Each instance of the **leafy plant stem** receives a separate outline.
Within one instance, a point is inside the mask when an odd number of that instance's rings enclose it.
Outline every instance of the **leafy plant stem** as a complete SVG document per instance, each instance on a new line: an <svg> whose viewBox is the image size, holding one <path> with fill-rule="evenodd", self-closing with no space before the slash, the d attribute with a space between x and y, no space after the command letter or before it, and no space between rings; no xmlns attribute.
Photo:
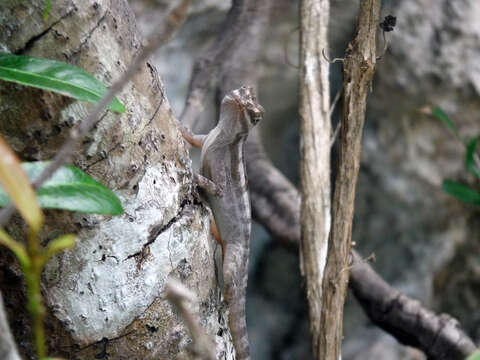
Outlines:
<svg viewBox="0 0 480 360"><path fill-rule="evenodd" d="M30 259L30 266L23 269L26 279L27 289L28 309L32 318L33 326L34 339L38 358L42 358L46 357L45 335L43 324L45 316L45 310L42 299L40 281L44 263L39 242L38 243L37 234L33 231L29 231L28 248L27 248Z"/></svg>

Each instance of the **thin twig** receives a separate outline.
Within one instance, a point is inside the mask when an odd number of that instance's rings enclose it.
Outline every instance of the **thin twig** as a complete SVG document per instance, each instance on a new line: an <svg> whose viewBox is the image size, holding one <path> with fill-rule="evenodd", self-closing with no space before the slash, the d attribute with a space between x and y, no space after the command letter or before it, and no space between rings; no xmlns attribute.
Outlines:
<svg viewBox="0 0 480 360"><path fill-rule="evenodd" d="M385 31L382 31L382 34L384 45L382 52L379 56L377 56L376 60L379 60L383 58L383 57L386 53L388 46L388 40L386 38Z"/></svg>
<svg viewBox="0 0 480 360"><path fill-rule="evenodd" d="M97 123L100 116L105 110L114 98L140 69L145 62L156 50L167 42L178 28L184 21L186 17L190 0L182 0L180 4L172 10L161 27L148 36L147 44L117 81L111 86L109 90L102 99L89 114L86 119L82 121L74 128L70 132L70 138L64 143L46 169L33 181L32 185L37 188L43 184L62 166L71 160L76 144L85 137L91 128ZM0 226L4 226L15 210L14 205L9 205L0 212Z"/></svg>
<svg viewBox="0 0 480 360"><path fill-rule="evenodd" d="M335 58L332 60L330 60L327 56L325 52L325 49L322 49L322 56L323 56L325 60L331 64L333 64L337 62L341 62L343 63L345 59L343 58Z"/></svg>
<svg viewBox="0 0 480 360"><path fill-rule="evenodd" d="M202 330L199 320L191 311L187 304L197 302L195 294L194 294L181 283L175 280L170 279L165 288L167 298L175 307L182 317L190 333L193 342L192 351L197 355L207 360L216 360L215 342Z"/></svg>
<svg viewBox="0 0 480 360"><path fill-rule="evenodd" d="M329 118L331 119L336 106L343 92L343 88L340 88L342 89L338 90L332 103L330 107L329 114ZM341 119L340 119L332 135L330 145L332 147L335 142L341 127Z"/></svg>

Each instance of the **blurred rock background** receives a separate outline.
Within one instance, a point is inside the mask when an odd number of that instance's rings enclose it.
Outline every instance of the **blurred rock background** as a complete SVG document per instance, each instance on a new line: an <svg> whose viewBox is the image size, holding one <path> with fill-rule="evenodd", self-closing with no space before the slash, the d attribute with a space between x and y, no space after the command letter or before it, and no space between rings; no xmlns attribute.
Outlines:
<svg viewBox="0 0 480 360"><path fill-rule="evenodd" d="M359 179L353 235L359 251L365 256L375 252L377 260L374 267L391 285L420 300L436 311L448 313L457 318L478 344L480 337L480 209L465 205L442 192L441 185L444 179L458 180L480 188L464 167L464 148L439 120L423 115L419 110L427 105L440 105L457 125L461 135L470 138L480 135L480 3L476 0L392 0L383 2L383 16L391 14L397 17L396 31L387 34L389 50L379 62L368 103L362 163ZM310 359L309 338L306 308L297 257L276 244L257 223L254 227L248 301L248 321L254 359ZM292 64L298 61L298 1L277 0L272 10L271 21L262 58L259 97L267 112L261 130L264 142L273 161L294 183L298 184L298 71L284 60L286 55ZM231 4L227 0L198 0L193 2L188 20L175 39L159 51L153 62L165 83L168 98L178 118L182 110L195 58L210 45ZM418 351L404 347L369 322L353 297L349 293L345 316L344 360L425 359ZM342 57L348 42L353 37L358 1L332 0L329 57ZM143 33L153 31L152 25L176 2L169 0L158 1L130 0ZM341 84L341 64L331 65L332 99ZM214 117L213 106L206 105L204 128L195 131L208 132ZM335 114L335 123L338 119L340 103Z"/></svg>

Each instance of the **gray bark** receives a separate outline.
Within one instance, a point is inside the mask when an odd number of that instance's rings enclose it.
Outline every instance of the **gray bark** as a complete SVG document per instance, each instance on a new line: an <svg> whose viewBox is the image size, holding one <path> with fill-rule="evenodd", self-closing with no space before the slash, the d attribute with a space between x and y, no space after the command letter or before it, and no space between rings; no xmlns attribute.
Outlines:
<svg viewBox="0 0 480 360"><path fill-rule="evenodd" d="M121 115L107 112L78 148L74 161L76 165L114 190L122 201L126 213L117 217L76 214L49 211L42 239L46 241L61 233L73 232L78 235L76 248L56 257L47 266L43 278L44 296L50 312L47 325L50 354L70 358L89 359L109 356L116 359L171 359L181 355L190 358L186 348L190 341L186 328L164 297L164 285L169 277L176 277L197 294L201 305L195 309L208 333L217 340L217 353L228 352L229 335L220 304L214 268L215 243L209 235L208 214L192 194L190 161L165 94L163 85L152 65L146 64L118 98L126 105L127 112ZM64 0L52 1L52 9L47 23L42 20L43 0L8 2L0 11L0 46L11 52L65 61L85 69L108 85L124 71L141 45L133 14L125 1L96 1ZM1 134L24 160L42 160L51 158L65 138L69 128L83 118L92 105L78 102L47 92L0 82ZM19 276L18 268L12 265L10 256L0 258L0 285L9 306L11 320L15 316L14 332L22 352L30 357L32 347L23 329L28 323L23 302L15 302L15 296L22 296L21 284L9 289L5 274L10 273ZM17 218L8 230L17 237L22 236L20 223Z"/></svg>

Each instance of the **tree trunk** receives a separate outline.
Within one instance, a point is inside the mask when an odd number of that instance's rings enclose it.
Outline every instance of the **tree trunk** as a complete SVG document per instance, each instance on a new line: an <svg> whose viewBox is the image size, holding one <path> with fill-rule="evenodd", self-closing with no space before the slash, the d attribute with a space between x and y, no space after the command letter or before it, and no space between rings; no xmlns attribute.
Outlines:
<svg viewBox="0 0 480 360"><path fill-rule="evenodd" d="M52 259L47 266L43 278L44 298L49 310L47 325L49 355L80 359L105 358L124 359L173 359L183 355L193 359L186 350L189 340L186 328L164 296L164 285L169 277L176 277L197 294L201 305L195 309L208 333L217 340L217 353L224 352L231 356L228 330L220 304L216 283L214 260L215 244L209 234L208 213L192 194L190 161L165 94L165 90L153 66L147 63L119 96L128 111L124 114L106 113L77 149L74 164L112 189L122 200L125 213L117 218L47 210L47 222L42 237L43 242L69 231L78 234L76 248ZM111 84L126 68L142 45L133 14L125 0L52 0L52 9L46 22L41 18L45 0L18 1L0 7L0 45L13 53L44 57L68 62L84 69L106 84ZM75 101L56 94L1 82L0 87L0 133L23 159L32 161L50 159L66 138L69 128L83 119L92 105ZM32 358L32 345L19 269L8 252L2 251L0 262L0 284L13 332L23 354ZM23 236L23 224L15 217L7 230L17 238Z"/></svg>

